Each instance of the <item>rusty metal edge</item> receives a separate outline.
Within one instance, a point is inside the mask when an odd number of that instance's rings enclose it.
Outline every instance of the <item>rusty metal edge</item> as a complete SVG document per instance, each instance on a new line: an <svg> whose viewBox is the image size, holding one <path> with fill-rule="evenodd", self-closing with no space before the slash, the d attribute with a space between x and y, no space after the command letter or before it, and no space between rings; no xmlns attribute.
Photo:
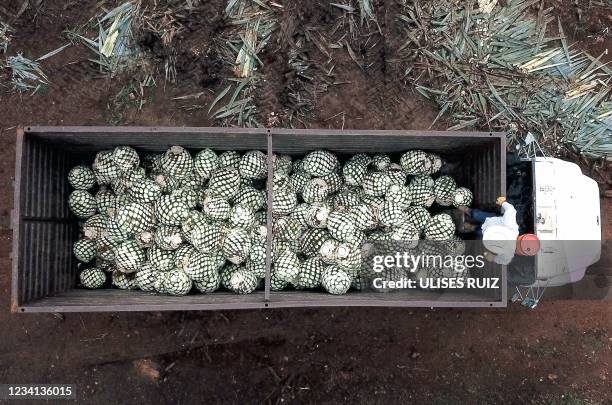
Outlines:
<svg viewBox="0 0 612 405"><path fill-rule="evenodd" d="M312 307L379 307L412 308L416 307L427 308L505 308L507 305L501 301L446 301L448 302L438 301L421 300L415 301L383 301L385 300L377 301L357 299L352 299L348 300L343 300L333 301L329 300L313 301L299 301L301 300L277 302L272 301L268 303L267 308L289 308Z"/></svg>
<svg viewBox="0 0 612 405"><path fill-rule="evenodd" d="M507 138L506 133L500 133L500 169L501 177L500 179L501 195L506 196L506 189L507 185L506 176L506 160ZM508 307L508 296L507 271L507 267L505 264L502 268L502 291L501 302L503 303L503 307Z"/></svg>
<svg viewBox="0 0 612 405"><path fill-rule="evenodd" d="M460 131L400 130L359 130L347 129L343 130L329 129L302 129L264 128L238 128L216 127L172 127L154 126L150 127L140 126L29 126L25 128L26 132L59 133L95 133L99 132L118 133L131 133L136 134L144 132L151 133L159 132L182 133L213 133L253 134L292 135L309 135L315 133L319 135L380 135L403 136L435 136L446 137L467 136L485 138L489 137L502 138L504 148L506 134L502 132Z"/></svg>
<svg viewBox="0 0 612 405"><path fill-rule="evenodd" d="M60 133L69 134L73 133L77 134L102 132L115 133L128 133L136 135L143 132L148 133L164 132L175 133L222 133L245 134L267 134L267 128L241 128L219 127L193 127L137 126L29 126L25 128L26 132L37 133Z"/></svg>
<svg viewBox="0 0 612 405"><path fill-rule="evenodd" d="M364 130L346 129L342 130L330 129L294 129L272 128L271 131L272 135L309 135L315 133L318 135L364 135L411 136L432 136L449 137L466 136L482 138L504 138L503 145L505 148L505 143L506 133L502 132L465 131L442 131L420 130L406 130L402 129L392 130Z"/></svg>
<svg viewBox="0 0 612 405"><path fill-rule="evenodd" d="M225 310L252 309L258 309L267 308L269 304L262 302L254 302L218 304L146 304L124 305L120 304L87 306L85 305L62 305L32 306L26 305L20 307L20 313L65 313L72 312L81 313L104 312L126 312L179 311L202 311Z"/></svg>
<svg viewBox="0 0 612 405"><path fill-rule="evenodd" d="M427 300L409 301L401 300L393 301L377 300L352 299L294 300L289 301L249 302L214 304L141 304L125 305L121 304L103 305L26 305L19 307L22 313L49 313L80 312L84 313L95 312L134 312L157 311L200 311L250 309L281 308L312 308L335 307L385 307L412 308L416 307L427 308L503 308L507 306L505 302L499 301L431 301Z"/></svg>
<svg viewBox="0 0 612 405"><path fill-rule="evenodd" d="M14 201L13 208L11 212L10 225L13 231L12 248L11 258L12 262L11 293L11 312L19 312L19 261L20 259L19 248L21 244L22 224L21 217L22 195L22 175L25 162L23 158L23 147L25 132L23 128L19 127L16 130L15 175L13 186L14 188Z"/></svg>

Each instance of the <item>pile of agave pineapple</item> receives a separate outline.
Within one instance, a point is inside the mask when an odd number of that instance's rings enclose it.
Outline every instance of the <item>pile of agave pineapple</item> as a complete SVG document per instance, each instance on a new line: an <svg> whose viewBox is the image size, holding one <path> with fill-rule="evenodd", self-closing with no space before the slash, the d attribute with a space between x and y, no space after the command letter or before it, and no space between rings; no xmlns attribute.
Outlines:
<svg viewBox="0 0 612 405"><path fill-rule="evenodd" d="M81 221L81 237L74 245L73 252L80 264L80 284L86 288L118 287L172 295L185 295L191 292L210 293L222 288L240 294L247 294L263 287L266 269L268 155L260 151L218 153L206 148L193 155L182 146L173 146L162 154L142 154L127 145L115 149L98 152L92 166L80 165L71 169L67 178L74 190L69 197L69 208ZM460 186L449 175L439 175L443 160L437 155L419 150L406 151L397 164L387 155L355 154L342 163L334 153L318 150L309 153L300 160L287 155L273 155L272 213L271 289L323 289L332 294L345 294L350 288L361 289L364 283L361 248L367 240L383 241L456 240L454 223L447 213L432 215L429 210L434 203L441 207L471 205L472 191Z"/></svg>

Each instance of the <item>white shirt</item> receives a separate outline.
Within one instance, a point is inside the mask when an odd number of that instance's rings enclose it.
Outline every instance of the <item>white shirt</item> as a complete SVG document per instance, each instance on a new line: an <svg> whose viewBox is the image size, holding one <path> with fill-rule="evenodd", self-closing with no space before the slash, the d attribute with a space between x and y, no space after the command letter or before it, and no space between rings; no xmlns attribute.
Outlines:
<svg viewBox="0 0 612 405"><path fill-rule="evenodd" d="M516 248L516 241L519 235L519 228L516 219L516 210L510 203L504 202L501 207L503 216L499 217L491 217L486 219L482 226L483 236L483 244L487 249L496 255L494 262L500 264L506 265L511 261L514 256Z"/></svg>

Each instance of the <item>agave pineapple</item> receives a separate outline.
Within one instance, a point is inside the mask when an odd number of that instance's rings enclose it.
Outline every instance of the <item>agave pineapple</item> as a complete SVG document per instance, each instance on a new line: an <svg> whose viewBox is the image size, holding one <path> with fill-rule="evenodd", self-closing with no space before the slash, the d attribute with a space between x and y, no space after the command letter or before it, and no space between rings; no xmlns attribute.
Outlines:
<svg viewBox="0 0 612 405"><path fill-rule="evenodd" d="M116 207L116 195L111 191L104 188L101 188L95 195L96 208L99 213L109 215L114 215Z"/></svg>
<svg viewBox="0 0 612 405"><path fill-rule="evenodd" d="M85 219L90 217L94 215L97 211L95 198L88 192L84 190L74 190L70 195L68 201L68 205L72 213L76 216L80 218Z"/></svg>
<svg viewBox="0 0 612 405"><path fill-rule="evenodd" d="M388 188L391 183L391 179L386 172L369 172L365 177L362 184L363 189L366 194L372 196L384 196Z"/></svg>
<svg viewBox="0 0 612 405"><path fill-rule="evenodd" d="M219 289L221 281L221 276L219 272L215 271L216 272L210 272L206 273L206 277L203 278L199 281L194 281L193 284L196 289L201 293L211 293Z"/></svg>
<svg viewBox="0 0 612 405"><path fill-rule="evenodd" d="M115 257L115 249L120 246L122 242L114 239L107 236L101 236L95 240L96 246L96 256L100 259L106 261L114 261Z"/></svg>
<svg viewBox="0 0 612 405"><path fill-rule="evenodd" d="M131 240L122 243L115 248L113 252L114 254L114 260L117 270L124 273L132 273L138 271L143 263L145 262L146 255L144 250L135 241Z"/></svg>
<svg viewBox="0 0 612 405"><path fill-rule="evenodd" d="M189 206L175 196L169 195L163 195L158 198L154 205L154 212L157 219L161 224L173 226L180 226L182 222L189 216L190 210Z"/></svg>
<svg viewBox="0 0 612 405"><path fill-rule="evenodd" d="M223 288L227 290L231 290L229 282L233 274L237 271L241 269L241 266L232 263L228 263L219 270L220 278L220 283Z"/></svg>
<svg viewBox="0 0 612 405"><path fill-rule="evenodd" d="M424 230L431 217L430 213L426 208L419 206L410 206L406 211L406 220L412 225L420 232Z"/></svg>
<svg viewBox="0 0 612 405"><path fill-rule="evenodd" d="M325 290L331 294L337 295L346 293L350 287L352 280L348 273L341 269L335 265L331 265L325 269L322 273L321 279L321 283Z"/></svg>
<svg viewBox="0 0 612 405"><path fill-rule="evenodd" d="M129 290L136 289L137 287L136 277L134 273L129 274L119 271L114 271L112 274L112 285L120 289Z"/></svg>
<svg viewBox="0 0 612 405"><path fill-rule="evenodd" d="M223 221L228 220L232 212L232 208L230 203L224 198L209 194L205 194L205 195L202 201L202 211L210 221Z"/></svg>
<svg viewBox="0 0 612 405"><path fill-rule="evenodd" d="M167 174L161 173L156 173L149 176L160 188L163 193L171 193L176 189L180 188L180 180Z"/></svg>
<svg viewBox="0 0 612 405"><path fill-rule="evenodd" d="M183 238L182 233L180 228L175 226L170 226L162 225L157 227L154 234L154 240L156 245L160 248L164 250L176 250L183 242Z"/></svg>
<svg viewBox="0 0 612 405"><path fill-rule="evenodd" d="M95 242L89 239L79 239L73 246L73 252L75 256L80 262L84 263L88 263L92 261L96 256L96 246Z"/></svg>
<svg viewBox="0 0 612 405"><path fill-rule="evenodd" d="M236 196L240 189L241 183L241 179L239 170L233 167L220 167L212 173L208 186L208 189L211 195L228 200Z"/></svg>
<svg viewBox="0 0 612 405"><path fill-rule="evenodd" d="M310 203L324 202L327 198L331 190L328 184L324 179L320 178L313 178L307 182L302 192L302 197L305 202Z"/></svg>
<svg viewBox="0 0 612 405"><path fill-rule="evenodd" d="M231 200L232 204L246 206L250 208L255 212L263 208L266 203L266 196L264 190L259 190L251 186L246 186L242 185L237 193Z"/></svg>
<svg viewBox="0 0 612 405"><path fill-rule="evenodd" d="M219 160L217 154L213 150L209 149L204 149L196 154L194 158L194 168L195 172L200 178L205 180L209 179L213 172L219 165Z"/></svg>
<svg viewBox="0 0 612 405"><path fill-rule="evenodd" d="M238 165L240 174L243 178L250 179L261 179L267 177L267 158L266 154L260 151L247 151L241 158Z"/></svg>
<svg viewBox="0 0 612 405"><path fill-rule="evenodd" d="M458 187L454 192L452 196L452 204L457 207L462 206L470 206L473 201L473 194L468 188L462 187Z"/></svg>
<svg viewBox="0 0 612 405"><path fill-rule="evenodd" d="M350 241L354 239L357 230L355 216L350 212L335 211L328 216L327 223L327 228L331 236L341 241Z"/></svg>
<svg viewBox="0 0 612 405"><path fill-rule="evenodd" d="M355 155L349 159L342 169L342 173L345 181L348 185L355 186L359 186L363 183L364 179L368 172L368 167L371 162L371 158L364 154Z"/></svg>
<svg viewBox="0 0 612 405"><path fill-rule="evenodd" d="M203 253L212 253L218 251L221 247L225 232L223 230L220 225L212 223L202 223L193 227L193 228L189 234L189 239L195 248Z"/></svg>
<svg viewBox="0 0 612 405"><path fill-rule="evenodd" d="M408 186L408 191L410 196L411 204L426 207L430 207L433 203L435 199L434 188L434 180L430 177L426 175L414 177L410 182Z"/></svg>
<svg viewBox="0 0 612 405"><path fill-rule="evenodd" d="M171 250L164 250L154 244L151 248L149 248L146 254L146 258L150 264L154 269L158 271L165 272L169 271L176 267L175 264L175 252ZM142 261L144 263L144 257Z"/></svg>
<svg viewBox="0 0 612 405"><path fill-rule="evenodd" d="M436 179L434 183L433 190L436 200L439 205L446 206L452 205L454 197L454 194L457 188L456 182L452 177L445 175Z"/></svg>
<svg viewBox="0 0 612 405"><path fill-rule="evenodd" d="M390 184L394 184L400 186L404 186L407 181L407 175L399 164L393 163L387 167L386 172L390 180Z"/></svg>
<svg viewBox="0 0 612 405"><path fill-rule="evenodd" d="M410 206L411 202L411 196L410 191L407 186L396 184L395 183L390 185L386 192L385 198L387 202L392 202L399 206L402 210L406 209Z"/></svg>
<svg viewBox="0 0 612 405"><path fill-rule="evenodd" d="M155 291L155 284L159 277L160 273L156 271L150 263L146 263L142 265L141 269L136 272L135 278L136 286L141 290L146 292L150 292Z"/></svg>
<svg viewBox="0 0 612 405"><path fill-rule="evenodd" d="M190 255L197 251L191 244L186 243L179 246L174 252L174 267L181 268L183 261L187 259Z"/></svg>
<svg viewBox="0 0 612 405"><path fill-rule="evenodd" d="M190 291L192 289L193 283L186 273L179 269L175 268L162 276L162 289L164 293L171 295L178 296L187 295Z"/></svg>
<svg viewBox="0 0 612 405"><path fill-rule="evenodd" d="M307 256L313 256L318 254L322 246L325 242L331 238L330 232L326 229L321 229L311 228L306 230L300 238L299 245L300 252Z"/></svg>
<svg viewBox="0 0 612 405"><path fill-rule="evenodd" d="M317 177L324 176L330 173L339 166L338 158L333 154L327 151L318 150L320 151L314 151L306 155L301 163L301 168L312 176Z"/></svg>
<svg viewBox="0 0 612 405"><path fill-rule="evenodd" d="M382 225L390 227L399 225L405 221L405 215L401 205L396 203L393 201L386 200L384 203L380 211L379 216L379 220Z"/></svg>
<svg viewBox="0 0 612 405"><path fill-rule="evenodd" d="M432 162L428 154L421 150L412 150L407 152L402 155L400 160L400 164L404 170L408 175L419 175L430 174L432 169Z"/></svg>
<svg viewBox="0 0 612 405"><path fill-rule="evenodd" d="M282 240L290 240L288 241L298 240L303 233L306 227L301 223L300 223L298 219L287 216L274 219L273 228L273 234L277 239Z"/></svg>
<svg viewBox="0 0 612 405"><path fill-rule="evenodd" d="M182 261L178 267L185 272L189 278L195 282L202 282L211 278L210 273L217 273L218 271L217 262L214 256L206 255L197 251L195 251L183 258Z"/></svg>
<svg viewBox="0 0 612 405"><path fill-rule="evenodd" d="M224 256L227 260L235 264L239 264L245 261L249 254L252 244L250 236L248 232L241 228L233 228L226 234L224 240L223 238L221 249Z"/></svg>
<svg viewBox="0 0 612 405"><path fill-rule="evenodd" d="M192 172L194 167L192 158L189 152L184 148L180 146L171 146L161 158L161 168L162 172L169 176L177 179L181 179L189 176Z"/></svg>
<svg viewBox="0 0 612 405"><path fill-rule="evenodd" d="M135 183L127 190L128 195L134 202L143 203L154 203L162 194L162 188L159 184L154 181L150 179L143 179Z"/></svg>
<svg viewBox="0 0 612 405"><path fill-rule="evenodd" d="M379 211L373 207L367 204L358 204L352 207L348 210L353 216L355 220L356 229L361 230L372 229L376 228L379 222Z"/></svg>
<svg viewBox="0 0 612 405"><path fill-rule="evenodd" d="M446 240L450 239L454 236L455 226L453 221L450 215L446 214L439 214L432 217L428 222L424 230L424 234L426 239L433 240Z"/></svg>
<svg viewBox="0 0 612 405"><path fill-rule="evenodd" d="M380 171L386 171L389 166L390 166L392 162L390 156L386 154L377 154L372 157L371 163L370 163L375 170Z"/></svg>
<svg viewBox="0 0 612 405"><path fill-rule="evenodd" d="M332 205L334 209L339 210L347 210L354 206L359 205L362 201L362 197L354 190L346 188L337 193L332 199Z"/></svg>
<svg viewBox="0 0 612 405"><path fill-rule="evenodd" d="M291 156L287 155L278 155L274 154L272 158L273 160L273 171L282 173L287 174L291 173L293 166L293 162Z"/></svg>
<svg viewBox="0 0 612 405"><path fill-rule="evenodd" d="M218 162L218 167L223 168L233 168L238 169L240 162L241 157L239 153L235 151L226 151L219 155Z"/></svg>
<svg viewBox="0 0 612 405"><path fill-rule="evenodd" d="M70 184L74 189L79 190L89 190L95 185L96 181L95 175L92 169L86 166L80 165L82 166L77 166L71 169L68 175L68 180Z"/></svg>
<svg viewBox="0 0 612 405"><path fill-rule="evenodd" d="M94 267L83 270L80 274L79 277L81 285L86 288L90 289L94 289L101 288L105 283L107 279L105 272L99 268Z"/></svg>
<svg viewBox="0 0 612 405"><path fill-rule="evenodd" d="M285 281L281 279L277 276L276 272L272 271L270 281L270 287L272 291L279 291L283 290L287 287L289 286L289 282Z"/></svg>
<svg viewBox="0 0 612 405"><path fill-rule="evenodd" d="M105 268L111 274L114 287L185 296L188 292L211 293L221 287L240 294L252 293L266 274L267 261L268 214L272 228L270 257L272 290L322 288L332 294L345 294L349 288L364 289L369 276L361 273L361 248L367 240L418 242L420 237L443 242L444 251L459 253L464 245L454 234L454 224L447 214L431 215L428 207L470 205L473 199L472 191L460 186L448 175L438 175L443 163L438 155L419 150L408 151L397 161L389 154L356 154L341 163L335 153L319 150L310 152L300 160L287 155L272 155L272 184L267 183L268 156L260 151L227 151L220 154L208 148L193 154L178 144L163 152L140 156L131 146L122 146L98 153L92 166L80 165L70 171L68 179L74 190L69 197L69 207L76 216L84 220L82 238L72 247L76 258L95 267L81 272L81 284L87 288L98 288L106 283ZM273 201L267 201L270 190Z"/></svg>
<svg viewBox="0 0 612 405"><path fill-rule="evenodd" d="M243 268L239 268L239 269L232 273L227 283L230 290L237 294L249 294L253 292L257 288L259 283L259 279L252 273Z"/></svg>
<svg viewBox="0 0 612 405"><path fill-rule="evenodd" d="M304 189L310 180L313 179L311 175L304 171L294 171L289 177L289 184L292 189L298 194L302 194Z"/></svg>
<svg viewBox="0 0 612 405"><path fill-rule="evenodd" d="M236 205L231 208L228 222L231 227L236 228L250 229L254 225L256 220L254 211L249 207L240 205Z"/></svg>
<svg viewBox="0 0 612 405"><path fill-rule="evenodd" d="M300 267L295 282L296 288L316 288L321 285L322 275L327 266L325 262L318 257L312 257L305 260Z"/></svg>
<svg viewBox="0 0 612 405"><path fill-rule="evenodd" d="M274 269L275 273L280 280L285 281L289 283L294 283L298 276L301 265L300 261L296 254L290 250L283 250L274 260Z"/></svg>
<svg viewBox="0 0 612 405"><path fill-rule="evenodd" d="M132 148L128 146L117 146L113 151L111 156L112 160L120 173L125 174L139 167L140 162L140 158L137 152Z"/></svg>
<svg viewBox="0 0 612 405"><path fill-rule="evenodd" d="M118 208L115 218L114 218L122 232L132 235L137 234L153 228L155 224L155 216L153 207L149 204L135 203L131 203Z"/></svg>
<svg viewBox="0 0 612 405"><path fill-rule="evenodd" d="M298 203L296 194L288 187L284 187L273 190L272 209L273 215L278 216L282 216L291 214L296 208Z"/></svg>
<svg viewBox="0 0 612 405"><path fill-rule="evenodd" d="M266 249L264 246L254 245L251 250L245 264L246 270L255 274L259 278L265 277L266 271Z"/></svg>
<svg viewBox="0 0 612 405"><path fill-rule="evenodd" d="M120 172L114 161L112 151L102 151L97 154L93 163L92 168L98 184L103 185L109 185L120 176Z"/></svg>
<svg viewBox="0 0 612 405"><path fill-rule="evenodd" d="M326 228L331 210L330 206L326 204L314 204L310 205L307 205L306 209L305 224L308 226L315 228Z"/></svg>

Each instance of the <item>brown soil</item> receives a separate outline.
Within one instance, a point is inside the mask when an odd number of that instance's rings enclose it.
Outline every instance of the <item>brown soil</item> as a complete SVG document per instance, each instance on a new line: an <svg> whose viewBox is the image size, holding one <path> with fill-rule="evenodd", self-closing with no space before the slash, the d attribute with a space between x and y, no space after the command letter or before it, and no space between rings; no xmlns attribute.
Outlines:
<svg viewBox="0 0 612 405"><path fill-rule="evenodd" d="M569 39L568 43L573 43L579 49L588 49L593 56L597 57L603 54L603 59L609 61L612 57L609 53L610 42L612 39L612 12L610 8L610 4L605 2L593 2L585 0L564 1L562 0L546 0L544 6L553 8L553 15L557 17L561 20L564 32ZM559 25L553 22L554 30Z"/></svg>
<svg viewBox="0 0 612 405"><path fill-rule="evenodd" d="M362 308L302 309L184 313L21 315L9 313L12 186L14 166L14 126L36 124L59 125L104 125L111 123L150 125L214 125L205 108L222 87L223 67L210 42L224 27L221 1L209 1L203 10L189 17L188 29L180 36L177 85L158 86L148 94L142 112L130 105L117 116L108 106L129 78L107 78L96 74L83 48L72 48L43 64L53 84L48 92L34 97L0 94L0 134L4 145L0 153L0 383L75 383L80 403L245 403L278 402L335 403L544 403L575 404L578 398L612 404L612 304L608 301L545 300L534 312L515 305L503 310L449 310ZM363 47L363 37L351 43L367 69L362 69L344 52L336 51L335 82L351 82L334 86L319 96L304 122L309 127L352 128L396 128L427 129L437 114L435 107L396 80L389 53L397 46L399 32L395 24L395 1L375 1L383 37L374 47ZM18 33L11 48L26 50L27 56L38 56L63 44L62 31L86 22L97 10L97 0L46 3L37 11L28 9L13 25ZM294 79L286 70L286 43L271 43L264 55L266 86L256 95L260 120L265 124L271 112L283 117L287 87ZM604 49L600 41L589 38L611 24L609 10L582 6L581 20L577 20L574 1L551 1L573 41L597 54ZM331 24L328 6L318 2L297 2L287 10L285 28L292 34L307 26L324 28ZM601 199L605 238L612 239L612 206L609 199ZM161 56L158 39L144 36L141 41L154 55ZM305 49L309 56L323 64L325 58L311 44ZM18 2L0 3L0 17L5 9L14 14L19 8ZM599 271L609 275L610 257L603 257ZM173 97L203 92L197 99L174 101Z"/></svg>

